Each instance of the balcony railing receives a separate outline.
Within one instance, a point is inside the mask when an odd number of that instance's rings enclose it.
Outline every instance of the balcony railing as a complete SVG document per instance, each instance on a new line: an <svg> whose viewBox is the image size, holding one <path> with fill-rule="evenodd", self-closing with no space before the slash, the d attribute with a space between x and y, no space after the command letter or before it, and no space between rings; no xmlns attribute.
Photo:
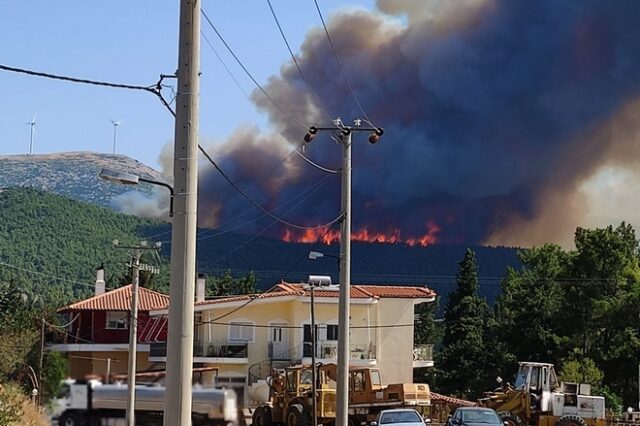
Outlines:
<svg viewBox="0 0 640 426"><path fill-rule="evenodd" d="M433 362L433 345L415 345L413 352L413 361L422 361Z"/></svg>
<svg viewBox="0 0 640 426"><path fill-rule="evenodd" d="M349 346L350 359L376 359L376 348L374 344L370 343L371 344L353 344ZM319 342L316 346L316 358L321 359L337 359L338 350L337 341L332 341L330 342ZM305 342L303 345L303 357L308 358L312 357L312 346L310 342Z"/></svg>
<svg viewBox="0 0 640 426"><path fill-rule="evenodd" d="M248 358L248 347L247 343L213 343L198 341L194 341L193 353L193 357L221 358ZM150 357L166 357L166 342L159 343L150 343Z"/></svg>

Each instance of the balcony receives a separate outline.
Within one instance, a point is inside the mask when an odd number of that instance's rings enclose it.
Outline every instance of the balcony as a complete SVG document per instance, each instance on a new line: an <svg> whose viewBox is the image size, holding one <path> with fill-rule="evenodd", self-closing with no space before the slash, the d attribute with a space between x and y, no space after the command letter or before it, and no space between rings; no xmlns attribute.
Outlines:
<svg viewBox="0 0 640 426"><path fill-rule="evenodd" d="M212 342L194 341L193 354L193 362L204 363L235 364L244 364L248 363L248 343L220 343ZM149 359L153 362L166 362L166 341L159 343L151 343L150 348Z"/></svg>
<svg viewBox="0 0 640 426"><path fill-rule="evenodd" d="M415 345L413 352L413 368L433 367L434 364L433 359L433 345Z"/></svg>
<svg viewBox="0 0 640 426"><path fill-rule="evenodd" d="M360 366L373 366L377 364L376 346L372 343L367 344L351 344L349 348L350 364ZM326 341L320 342L316 345L316 359L318 362L331 363L337 362L338 350L337 341ZM310 342L304 342L302 349L303 358L302 362L307 363L311 363L312 350L312 346Z"/></svg>

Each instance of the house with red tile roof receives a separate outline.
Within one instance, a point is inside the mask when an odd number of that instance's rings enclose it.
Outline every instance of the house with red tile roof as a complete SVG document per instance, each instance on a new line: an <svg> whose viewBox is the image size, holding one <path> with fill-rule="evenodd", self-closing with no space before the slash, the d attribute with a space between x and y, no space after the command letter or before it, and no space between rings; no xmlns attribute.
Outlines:
<svg viewBox="0 0 640 426"><path fill-rule="evenodd" d="M204 300L203 284L198 283L195 307L194 354L194 367L218 366L217 377L210 379L218 384L236 388L246 403L251 403L253 385L266 377L274 369L298 363L310 363L314 346L311 337L311 294L307 284L281 282L263 293L251 295L240 295ZM431 347L414 345L414 308L417 304L434 302L436 295L433 290L423 286L352 285L350 291L350 363L354 366L380 367L383 383L411 382L414 368L433 366ZM335 364L337 356L338 330L338 307L339 285L314 288L315 348L317 362ZM155 362L166 362L166 343L150 343L150 361ZM168 307L150 311L152 318L167 318Z"/></svg>
<svg viewBox="0 0 640 426"><path fill-rule="evenodd" d="M67 316L69 324L63 342L51 345L50 349L66 353L70 362L69 375L74 378L82 378L88 375L100 375L126 373L128 361L130 308L131 301L132 285L128 285L109 291L105 291L104 270L98 269L95 295L59 309L58 312ZM141 371L151 368L153 363L149 361L149 349L152 342L166 341L167 325L166 318L150 318L149 311L165 307L169 302L169 296L145 288L139 287L138 295L137 370Z"/></svg>

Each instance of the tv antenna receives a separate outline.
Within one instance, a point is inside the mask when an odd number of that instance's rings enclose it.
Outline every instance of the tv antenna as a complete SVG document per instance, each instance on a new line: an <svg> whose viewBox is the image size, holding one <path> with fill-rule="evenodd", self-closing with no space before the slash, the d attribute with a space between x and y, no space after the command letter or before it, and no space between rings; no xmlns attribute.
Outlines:
<svg viewBox="0 0 640 426"><path fill-rule="evenodd" d="M111 122L113 126L113 153L115 156L116 152L117 132L117 127L123 122L119 121L114 121L116 120L111 119Z"/></svg>
<svg viewBox="0 0 640 426"><path fill-rule="evenodd" d="M32 155L33 151L33 139L36 122L36 115L34 115L31 121L25 124L30 125L30 138L29 151L29 155Z"/></svg>

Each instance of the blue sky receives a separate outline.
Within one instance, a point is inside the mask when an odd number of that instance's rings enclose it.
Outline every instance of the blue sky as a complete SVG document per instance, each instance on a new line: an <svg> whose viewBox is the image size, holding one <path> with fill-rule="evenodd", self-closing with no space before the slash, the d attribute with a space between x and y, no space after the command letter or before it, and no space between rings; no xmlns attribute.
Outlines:
<svg viewBox="0 0 640 426"><path fill-rule="evenodd" d="M4 1L0 7L0 64L84 78L143 85L154 84L161 73L172 74L177 65L178 1L122 0L104 2L50 1L39 0L14 2ZM117 151L155 167L160 149L173 138L173 119L153 96L145 93L72 84L1 71L0 76L0 154L27 154L29 147L29 127L26 123L36 116L34 154L83 150L99 152L111 152L113 139L112 119L122 123L118 128ZM289 55L270 13L266 0L242 0L219 2L204 0L201 5L246 66L261 83L277 72ZM265 127L267 122L241 92L204 41L201 62L200 136L204 140L221 140L240 124L250 123ZM308 31L320 23L313 1L272 0L273 6L295 51ZM254 86L228 54L204 20L202 28L246 91L250 93ZM326 18L339 8L356 6L374 8L371 0L320 0L320 5Z"/></svg>

